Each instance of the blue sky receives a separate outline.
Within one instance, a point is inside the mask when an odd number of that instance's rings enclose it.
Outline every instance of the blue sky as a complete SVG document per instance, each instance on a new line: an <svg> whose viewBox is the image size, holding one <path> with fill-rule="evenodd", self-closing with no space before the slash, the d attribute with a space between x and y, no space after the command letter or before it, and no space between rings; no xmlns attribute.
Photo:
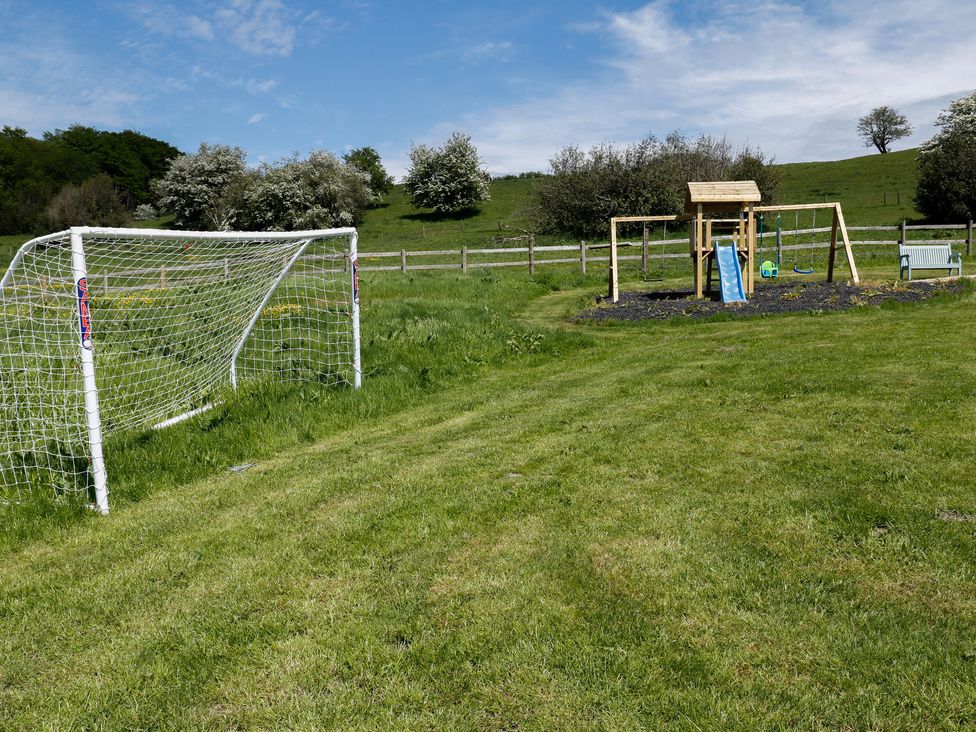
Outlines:
<svg viewBox="0 0 976 732"><path fill-rule="evenodd" d="M339 153L364 144L377 148L391 173L404 174L410 143L440 143L455 129L471 134L491 172L546 170L549 157L563 146L632 141L651 133L661 137L673 129L728 137L734 144L758 146L781 161L833 159L868 153L855 136L857 118L876 105L891 104L909 116L917 132L895 148L913 145L930 136L938 110L976 87L976 58L971 39L976 23L974 0L823 2L602 2L448 2L228 0L53 2L49 0L0 0L0 123L25 127L33 134L78 123L106 129L136 129L192 152L202 141L244 146L252 163L322 148Z"/></svg>

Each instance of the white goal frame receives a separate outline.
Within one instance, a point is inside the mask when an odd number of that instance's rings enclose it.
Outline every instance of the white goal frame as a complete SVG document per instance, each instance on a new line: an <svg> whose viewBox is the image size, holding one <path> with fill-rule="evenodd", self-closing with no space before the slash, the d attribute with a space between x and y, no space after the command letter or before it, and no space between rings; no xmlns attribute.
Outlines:
<svg viewBox="0 0 976 732"><path fill-rule="evenodd" d="M77 297L78 351L84 395L84 407L95 507L102 514L109 513L109 489L103 449L103 429L96 375L96 363L92 334L97 332L97 309L93 316L88 291L89 273L85 247L86 239L94 237L129 238L135 240L211 242L277 242L298 244L266 291L241 332L231 355L228 378L232 388L238 389L238 360L263 313L283 283L311 244L327 239L348 238L349 245L344 267L348 279L343 287L348 286L348 314L351 320L352 352L351 385L358 390L362 385L362 376L358 260L358 231L353 227L292 232L201 232L132 228L74 227L69 230L30 240L20 247L0 281L0 305L4 302L5 291L12 286L23 261L36 249L51 246L64 247L66 238L70 239L71 284ZM160 429L183 421L214 407L213 402L157 423L142 426Z"/></svg>

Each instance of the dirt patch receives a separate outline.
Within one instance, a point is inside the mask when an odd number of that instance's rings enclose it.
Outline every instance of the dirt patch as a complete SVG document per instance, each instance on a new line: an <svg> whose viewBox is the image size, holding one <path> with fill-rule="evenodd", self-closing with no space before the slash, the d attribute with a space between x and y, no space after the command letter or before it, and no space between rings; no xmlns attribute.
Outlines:
<svg viewBox="0 0 976 732"><path fill-rule="evenodd" d="M852 285L845 282L779 283L757 285L755 294L745 303L722 304L716 292L711 299L695 300L688 290L665 290L645 292L623 292L617 304L610 304L604 297L598 300L599 306L585 310L577 316L578 320L604 321L619 320L667 319L675 317L704 318L722 313L741 317L768 314L839 311L864 306L876 306L888 301L905 302L922 302L936 294L958 290L966 286L960 281L943 282L907 282Z"/></svg>

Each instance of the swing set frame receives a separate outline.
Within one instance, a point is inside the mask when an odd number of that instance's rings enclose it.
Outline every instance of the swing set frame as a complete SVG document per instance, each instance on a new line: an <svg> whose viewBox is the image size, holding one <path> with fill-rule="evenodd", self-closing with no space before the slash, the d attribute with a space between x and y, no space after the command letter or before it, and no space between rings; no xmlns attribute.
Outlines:
<svg viewBox="0 0 976 732"><path fill-rule="evenodd" d="M736 244L744 267L744 283L747 294L754 293L754 270L756 243L756 214L801 210L830 210L833 214L828 258L827 281L833 282L837 251L843 248L851 274L852 281L856 284L860 281L841 205L837 202L756 206L758 189L753 181L690 183L686 214L612 217L610 221L609 300L619 303L618 260L617 253L618 225L625 223L641 223L691 222L690 251L693 267L695 299L703 299L706 282L710 285L715 248L713 238L716 228L732 228L728 234ZM736 218L730 217L730 213L738 213Z"/></svg>

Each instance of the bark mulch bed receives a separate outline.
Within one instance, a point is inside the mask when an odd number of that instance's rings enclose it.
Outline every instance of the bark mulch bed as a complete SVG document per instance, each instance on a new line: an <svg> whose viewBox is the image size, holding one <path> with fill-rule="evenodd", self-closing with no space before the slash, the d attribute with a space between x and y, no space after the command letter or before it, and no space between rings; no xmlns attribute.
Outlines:
<svg viewBox="0 0 976 732"><path fill-rule="evenodd" d="M604 298L599 299L600 306L585 310L576 317L580 320L603 321L624 320L667 319L675 317L702 318L722 314L744 317L768 314L840 311L867 305L876 306L888 301L905 302L922 302L936 294L954 291L965 287L962 281L877 283L854 285L843 282L781 283L757 285L755 294L745 303L724 305L715 293L714 299L694 300L690 291L670 290L643 292L622 292L616 305L611 304Z"/></svg>

